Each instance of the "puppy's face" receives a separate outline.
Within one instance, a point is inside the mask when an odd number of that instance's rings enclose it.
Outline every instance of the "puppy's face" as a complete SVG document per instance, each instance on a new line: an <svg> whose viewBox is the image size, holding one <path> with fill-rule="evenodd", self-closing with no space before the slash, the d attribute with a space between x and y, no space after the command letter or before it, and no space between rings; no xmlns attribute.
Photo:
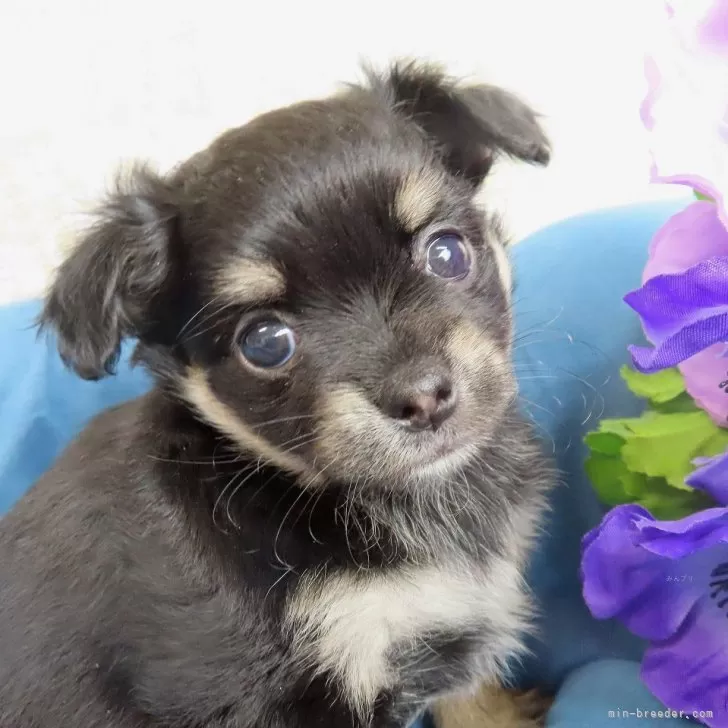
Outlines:
<svg viewBox="0 0 728 728"><path fill-rule="evenodd" d="M181 390L202 416L250 451L315 479L327 477L398 482L440 472L444 474L461 464L492 434L515 391L509 365L509 274L500 239L473 206L467 185L451 177L421 145L389 150L387 163L375 162L373 143L360 159L342 163L337 154L315 156L292 173L292 179L273 181L256 213L237 205L229 224L218 230L199 261L204 292L183 336L191 355ZM295 200L279 191L284 187L293 188Z"/></svg>
<svg viewBox="0 0 728 728"><path fill-rule="evenodd" d="M130 190L118 192L104 219L65 265L49 297L44 318L59 329L62 353L84 376L96 376L114 360L123 335L138 336L143 360L169 381L199 416L249 453L317 485L332 480L393 487L449 475L475 455L479 446L493 439L516 390L510 366L510 271L497 225L476 208L473 198L494 154L502 150L531 161L546 162L547 144L530 111L510 96L489 87L460 89L433 70L406 67L328 100L279 110L224 135L165 181L137 170ZM67 318L82 276L98 300Z"/></svg>

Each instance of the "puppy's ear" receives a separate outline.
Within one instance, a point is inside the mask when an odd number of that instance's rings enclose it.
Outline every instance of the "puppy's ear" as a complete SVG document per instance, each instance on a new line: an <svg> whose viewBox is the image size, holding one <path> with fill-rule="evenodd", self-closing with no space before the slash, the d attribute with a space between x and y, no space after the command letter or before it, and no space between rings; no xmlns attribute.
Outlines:
<svg viewBox="0 0 728 728"><path fill-rule="evenodd" d="M379 79L396 108L416 121L437 147L450 171L466 178L474 185L480 185L497 155L504 154L531 163L546 165L550 158L550 144L534 110L512 94L497 87L485 85L463 86L447 76L437 67L414 63L400 63L394 65L384 77Z"/></svg>
<svg viewBox="0 0 728 728"><path fill-rule="evenodd" d="M97 379L113 372L119 355L121 342L126 337L141 337L159 323L157 312L165 309L162 303L172 267L172 240L177 212L173 192L164 180L143 166L137 166L119 178L114 190L96 213L96 222L81 238L73 251L60 267L48 293L38 322L40 329L53 328L57 332L59 351L65 363L85 379Z"/></svg>

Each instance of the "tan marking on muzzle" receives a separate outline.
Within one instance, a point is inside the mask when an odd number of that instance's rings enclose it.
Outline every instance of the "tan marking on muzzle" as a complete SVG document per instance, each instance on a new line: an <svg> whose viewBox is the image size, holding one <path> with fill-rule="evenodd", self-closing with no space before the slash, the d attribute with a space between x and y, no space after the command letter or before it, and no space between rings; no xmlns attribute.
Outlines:
<svg viewBox="0 0 728 728"><path fill-rule="evenodd" d="M442 192L442 176L436 169L424 169L418 172L412 172L405 177L397 191L394 202L394 215L407 232L414 233L428 222L436 211Z"/></svg>
<svg viewBox="0 0 728 728"><path fill-rule="evenodd" d="M423 455L422 450L410 436L399 428L354 385L342 384L333 388L324 396L318 412L320 435L314 447L327 463L327 471L345 479L356 480L365 475L389 480L406 479L412 482L447 476L467 461L472 455L470 448L464 448L450 457L441 459L430 465L421 463Z"/></svg>
<svg viewBox="0 0 728 728"><path fill-rule="evenodd" d="M501 346L484 332L469 322L465 321L457 324L453 329L448 338L446 346L448 353L451 358L463 381L474 384L487 372L497 377L500 384L505 388L503 392L506 400L515 395L516 391L514 379L508 356L508 351Z"/></svg>
<svg viewBox="0 0 728 728"><path fill-rule="evenodd" d="M319 480L303 459L293 454L283 452L262 437L235 414L233 410L215 395L203 369L192 367L187 370L187 375L182 387L183 396L198 412L205 421L230 438L244 451L260 458L263 463L272 465L292 475L308 477L308 483L318 483Z"/></svg>
<svg viewBox="0 0 728 728"><path fill-rule="evenodd" d="M384 424L382 414L355 385L342 384L333 388L324 395L319 411L321 436L315 446L331 461L341 460L342 454L347 458L347 453L341 451L350 441L350 437L342 438L343 434L349 435L354 434L357 449L377 448L390 439L391 434Z"/></svg>
<svg viewBox="0 0 728 728"><path fill-rule="evenodd" d="M266 301L279 297L285 292L286 282L281 272L270 263L262 260L246 259L236 259L231 261L217 274L216 289L218 294L230 300L242 302L251 302Z"/></svg>

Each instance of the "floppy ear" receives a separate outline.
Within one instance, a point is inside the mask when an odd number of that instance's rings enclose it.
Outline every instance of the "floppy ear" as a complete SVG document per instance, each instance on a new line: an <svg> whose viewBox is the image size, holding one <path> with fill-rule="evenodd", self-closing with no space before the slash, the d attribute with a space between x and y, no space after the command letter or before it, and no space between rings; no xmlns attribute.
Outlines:
<svg viewBox="0 0 728 728"><path fill-rule="evenodd" d="M489 170L496 155L503 154L531 163L546 165L550 158L550 144L534 110L515 96L502 89L487 85L462 86L447 76L437 67L412 62L395 64L378 83L383 85L393 104L403 113L414 119L435 144L449 169L455 174L462 176L479 186Z"/></svg>
<svg viewBox="0 0 728 728"><path fill-rule="evenodd" d="M52 328L57 332L59 351L65 363L85 379L97 379L113 373L124 337L142 337L160 323L155 311L163 311L162 299L168 286L172 264L171 245L177 212L172 191L165 181L143 166L137 166L118 180L115 189L97 211L95 224L82 236L74 250L60 267L48 293L38 323L41 329Z"/></svg>

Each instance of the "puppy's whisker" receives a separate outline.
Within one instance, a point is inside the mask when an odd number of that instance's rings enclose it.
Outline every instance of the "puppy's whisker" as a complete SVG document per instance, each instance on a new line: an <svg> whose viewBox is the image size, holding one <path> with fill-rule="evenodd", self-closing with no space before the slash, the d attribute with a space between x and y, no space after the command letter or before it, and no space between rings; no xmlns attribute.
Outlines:
<svg viewBox="0 0 728 728"><path fill-rule="evenodd" d="M347 506L345 510L344 527L346 543L349 555L353 562L358 563L354 555L349 536L350 530L349 523L350 525L350 514L353 507L354 500L351 496L351 491L352 487L356 493L356 486L360 479L360 475L349 487L346 500Z"/></svg>
<svg viewBox="0 0 728 728"><path fill-rule="evenodd" d="M223 532L227 533L217 522L216 516L219 505L230 487L240 476L245 474L249 470L251 471L242 481L235 486L230 496L227 500L226 513L228 521L239 530L239 525L232 516L230 510L230 505L233 497L245 484L254 474L260 470L260 458L258 464L249 466L234 475L221 491L216 500L213 509L212 515L213 521ZM310 436L308 433L307 434L293 438L283 445L292 443ZM290 452L289 448L286 452ZM236 460L243 456L241 455Z"/></svg>
<svg viewBox="0 0 728 728"><path fill-rule="evenodd" d="M259 456L252 467L252 471L234 489L227 500L226 509L226 514L229 521L239 530L240 526L231 514L231 504L234 497L254 475L260 471L262 467L275 464L274 459L265 459ZM288 440L284 445L304 439L304 441L295 446L281 451L283 453L288 453L294 450L298 447L308 444L304 438L311 437L311 432ZM275 470L270 477L251 497L246 505L250 505L258 494L275 478L277 474ZM218 500L222 497L228 486L226 486L225 490L219 495Z"/></svg>
<svg viewBox="0 0 728 728"><path fill-rule="evenodd" d="M536 374L524 376L520 375L518 377L518 381L556 381L561 380L559 376L555 374L545 374L541 375Z"/></svg>
<svg viewBox="0 0 728 728"><path fill-rule="evenodd" d="M241 454L228 458L219 458L213 457L196 459L176 458L166 458L149 453L145 455L150 459L159 462L169 463L179 465L196 465L200 466L211 465L224 465L233 464L241 461L243 457Z"/></svg>
<svg viewBox="0 0 728 728"><path fill-rule="evenodd" d="M267 591L262 601L265 602L271 593L279 583L285 579L288 575L292 573L297 573L293 567L289 567L273 582Z"/></svg>
<svg viewBox="0 0 728 728"><path fill-rule="evenodd" d="M324 543L321 541L314 535L313 530L312 518L316 508L322 496L326 493L325 489L319 489L319 493L317 498L313 505L309 510L308 525L308 530L311 537L314 542L318 544ZM334 460L328 465L333 465L335 461ZM317 478L321 476L319 475Z"/></svg>
<svg viewBox="0 0 728 728"><path fill-rule="evenodd" d="M311 494L309 499L297 517L290 526L294 528L303 513L309 510L309 532L315 543L321 543L313 534L311 528L311 511L309 508L311 501L315 499L314 508L326 491L323 489L317 489L310 492ZM330 461L329 463L319 470L314 473L308 485L318 480L323 474L332 464ZM309 490L306 486L303 490Z"/></svg>
<svg viewBox="0 0 728 728"><path fill-rule="evenodd" d="M217 522L217 510L228 489L236 480L247 472L245 468L234 475L223 488L218 495L213 506L212 517L213 524L221 530L224 534L228 535L230 533ZM228 520L235 525L230 517L228 511ZM246 477L251 477L251 474ZM244 478L243 483L246 482Z"/></svg>
<svg viewBox="0 0 728 728"><path fill-rule="evenodd" d="M254 429L262 429L262 428L286 422L314 419L315 415L297 415L293 416L290 416L272 419L261 423L257 423L251 427Z"/></svg>
<svg viewBox="0 0 728 728"><path fill-rule="evenodd" d="M556 313L550 318L536 325L543 327L543 329L548 329L552 326L562 317L565 312L564 306L561 306L557 313ZM527 299L523 297L515 298L511 303L511 310L514 310L516 306L520 306ZM522 313L540 313L540 309L533 309L531 310L522 311Z"/></svg>
<svg viewBox="0 0 728 728"><path fill-rule="evenodd" d="M222 297L219 295L213 297L206 303L199 308L187 321L180 329L177 334L177 338L180 339L184 333L196 318L211 305L219 300Z"/></svg>
<svg viewBox="0 0 728 728"><path fill-rule="evenodd" d="M201 328L204 324L218 316L226 309L234 306L234 303L227 303L220 307L197 323L193 328L189 330L183 339L181 339L181 343L185 344L190 342L191 340L201 336L215 328L215 321L205 328Z"/></svg>
<svg viewBox="0 0 728 728"><path fill-rule="evenodd" d="M273 543L273 553L275 560L288 569L292 570L293 568L282 559L278 551L278 542L285 523L292 511L301 499L301 498L310 493L307 489L301 488L298 496L294 500L284 515L276 532ZM290 487L286 493L290 492Z"/></svg>
<svg viewBox="0 0 728 728"><path fill-rule="evenodd" d="M258 495L265 490L268 485L277 477L277 473L274 471L253 493L240 510L250 507ZM229 496L226 507L226 513L228 518L238 531L240 530L240 526L236 520L232 517L230 508L233 499L243 486L247 480L247 477L246 480L239 484ZM258 463L249 477L251 477L261 470Z"/></svg>
<svg viewBox="0 0 728 728"><path fill-rule="evenodd" d="M209 312L192 326L183 338L178 337L179 343L187 343L192 339L214 328L214 324L201 331L201 327L208 322L221 314L228 309L239 305L234 301L228 301ZM219 300L219 296L212 301Z"/></svg>

